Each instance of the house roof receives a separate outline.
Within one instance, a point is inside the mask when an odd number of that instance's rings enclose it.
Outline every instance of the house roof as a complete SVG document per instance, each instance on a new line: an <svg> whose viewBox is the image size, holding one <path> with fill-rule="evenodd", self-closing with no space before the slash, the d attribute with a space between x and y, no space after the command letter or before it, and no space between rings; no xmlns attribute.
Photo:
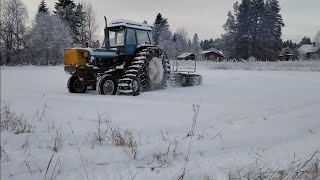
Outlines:
<svg viewBox="0 0 320 180"><path fill-rule="evenodd" d="M195 55L192 53L182 53L181 55L176 58L185 58L191 55Z"/></svg>
<svg viewBox="0 0 320 180"><path fill-rule="evenodd" d="M304 54L317 52L319 49L319 47L316 47L312 44L303 44L302 46L297 49L299 53L300 54Z"/></svg>
<svg viewBox="0 0 320 180"><path fill-rule="evenodd" d="M212 52L224 57L223 53L222 52L217 50L218 49L212 48L211 49L203 51L201 51L202 56L203 55L208 53L212 53Z"/></svg>
<svg viewBox="0 0 320 180"><path fill-rule="evenodd" d="M147 24L139 23L133 21L122 19L117 19L119 20L115 20L111 22L108 26L109 27L116 27L121 26L130 27L132 28L145 30L150 31L152 30L153 26Z"/></svg>
<svg viewBox="0 0 320 180"><path fill-rule="evenodd" d="M279 56L282 57L280 56L285 56L285 55L289 56L293 56L298 55L298 51L296 50L294 50L288 47L284 48L281 50L281 51Z"/></svg>

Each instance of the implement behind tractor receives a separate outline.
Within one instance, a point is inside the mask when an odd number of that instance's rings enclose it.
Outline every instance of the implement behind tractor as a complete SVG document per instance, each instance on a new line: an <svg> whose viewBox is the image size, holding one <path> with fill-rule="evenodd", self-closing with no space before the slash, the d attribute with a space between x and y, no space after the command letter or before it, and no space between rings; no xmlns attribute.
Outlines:
<svg viewBox="0 0 320 180"><path fill-rule="evenodd" d="M77 48L65 49L64 59L65 71L72 76L68 79L68 89L70 93L85 93L88 87L97 90L99 94L106 95L124 94L137 96L140 92L147 91L157 90L166 88L168 82L180 86L189 86L201 84L202 80L201 75L190 74L190 72L185 73L176 71L171 72L169 59L165 53L159 48L153 45L152 36L152 26L146 24L142 24L124 20L114 21L108 25L105 18L106 24L104 32L105 36L104 43L104 47L100 49L86 48Z"/></svg>

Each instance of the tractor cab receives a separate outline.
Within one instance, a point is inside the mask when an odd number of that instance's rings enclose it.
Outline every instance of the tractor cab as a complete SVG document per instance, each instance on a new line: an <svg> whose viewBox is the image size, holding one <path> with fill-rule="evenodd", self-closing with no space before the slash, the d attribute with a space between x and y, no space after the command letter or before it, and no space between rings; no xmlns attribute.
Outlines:
<svg viewBox="0 0 320 180"><path fill-rule="evenodd" d="M115 50L116 50L119 56L124 55L129 56L134 55L134 54L139 47L144 46L151 46L153 43L151 30L152 32L152 26L146 24L136 23L131 21L125 20L116 20L112 22L111 22L105 30L105 38L104 45L106 49Z"/></svg>

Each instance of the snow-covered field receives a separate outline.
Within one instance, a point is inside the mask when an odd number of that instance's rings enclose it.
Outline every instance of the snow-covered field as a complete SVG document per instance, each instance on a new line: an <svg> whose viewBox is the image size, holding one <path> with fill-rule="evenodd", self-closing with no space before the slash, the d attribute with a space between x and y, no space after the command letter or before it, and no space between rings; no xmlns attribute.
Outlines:
<svg viewBox="0 0 320 180"><path fill-rule="evenodd" d="M241 168L267 167L279 170L287 168L289 163L299 159L307 158L320 148L320 72L258 71L224 71L200 70L199 73L203 75L203 85L198 87L180 88L169 88L164 90L144 93L137 97L125 96L100 96L93 91L86 94L69 94L65 85L69 76L65 74L62 67L28 67L1 67L1 107L9 105L12 112L23 115L32 126L32 133L15 134L10 131L1 131L1 140L2 153L1 162L1 179L66 179L70 180L89 179L116 179L157 179L161 180L178 179L185 165L193 120L193 104L200 105L199 115L197 119L186 169L185 179L228 179L230 172L238 172ZM101 145L94 139L99 132L103 134L107 127L106 123L101 124L101 131L97 130L99 115L103 121L107 116L112 122L111 127L116 126L128 132L126 137L133 137L133 147L114 146L112 142L101 140Z"/></svg>

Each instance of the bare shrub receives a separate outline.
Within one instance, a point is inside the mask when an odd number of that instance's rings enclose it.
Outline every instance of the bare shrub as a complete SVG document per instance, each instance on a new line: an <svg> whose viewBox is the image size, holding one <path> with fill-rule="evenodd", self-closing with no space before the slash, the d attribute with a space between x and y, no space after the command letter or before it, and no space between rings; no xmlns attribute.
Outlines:
<svg viewBox="0 0 320 180"><path fill-rule="evenodd" d="M7 152L6 152L2 146L0 146L0 158L1 162L9 162L11 159Z"/></svg>
<svg viewBox="0 0 320 180"><path fill-rule="evenodd" d="M135 139L134 131L132 130L127 129L123 129L114 124L109 116L104 114L99 114L98 116L98 120L96 130L89 134L89 135L85 142L90 143L93 149L95 145L110 145L118 147L123 147L130 148L132 153L136 153L137 149L137 142Z"/></svg>
<svg viewBox="0 0 320 180"><path fill-rule="evenodd" d="M240 180L244 179L249 180L267 180L271 179L275 180L290 179L299 179L304 180L315 179L320 178L320 152L316 150L316 152L312 154L309 158L298 160L296 160L288 164L288 168L281 170L274 168L267 167L266 165L262 166L256 163L253 167L251 166L246 167L246 168L235 171L231 171L229 174L229 180Z"/></svg>
<svg viewBox="0 0 320 180"><path fill-rule="evenodd" d="M40 172L41 174L42 170L41 169L34 161L30 160L24 160L23 163L27 168L30 174L32 175L37 172Z"/></svg>
<svg viewBox="0 0 320 180"><path fill-rule="evenodd" d="M205 174L202 179L205 180L214 180L207 174Z"/></svg>
<svg viewBox="0 0 320 180"><path fill-rule="evenodd" d="M27 136L24 143L19 149L19 150L23 150L25 154L30 154L31 152L30 144L29 137L30 136Z"/></svg>
<svg viewBox="0 0 320 180"><path fill-rule="evenodd" d="M36 119L38 120L36 121L42 122L40 121L47 120L47 117L46 116L48 107L46 101L43 106L41 111L38 109L34 117Z"/></svg>
<svg viewBox="0 0 320 180"><path fill-rule="evenodd" d="M178 180L183 180L186 174L187 162L188 164L190 152L192 140L193 140L194 133L198 118L200 107L200 105L198 105L194 104L193 107L193 114L191 131L188 133L187 137L190 137L188 148L187 155L186 154L185 164L182 170L182 174L178 177Z"/></svg>
<svg viewBox="0 0 320 180"><path fill-rule="evenodd" d="M19 115L18 115L10 109L9 105L6 104L5 103L1 109L1 131L3 131L5 130L14 132L15 134L30 133L32 132L33 126L28 123L27 120L27 119L23 114Z"/></svg>
<svg viewBox="0 0 320 180"><path fill-rule="evenodd" d="M63 145L63 140L61 131L56 130L56 131L53 141L51 148L54 152L57 152L62 149Z"/></svg>

